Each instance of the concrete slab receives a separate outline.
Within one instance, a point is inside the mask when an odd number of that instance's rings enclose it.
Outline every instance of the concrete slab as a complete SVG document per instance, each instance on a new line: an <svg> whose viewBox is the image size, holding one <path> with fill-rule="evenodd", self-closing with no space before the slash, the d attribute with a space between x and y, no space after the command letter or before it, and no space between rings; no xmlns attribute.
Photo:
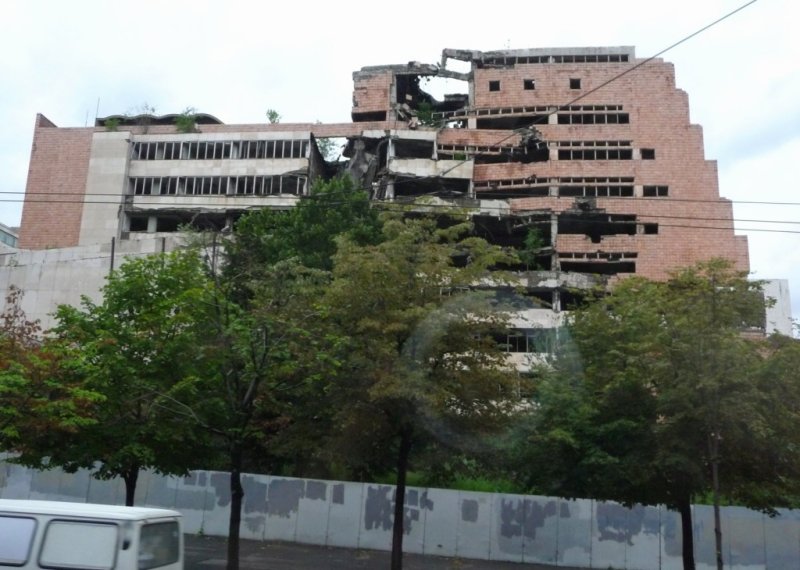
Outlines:
<svg viewBox="0 0 800 570"><path fill-rule="evenodd" d="M363 548L388 551L391 547L393 522L394 495L394 486L388 485L382 485L364 484L364 491L361 510L362 514L358 545L359 548Z"/></svg>
<svg viewBox="0 0 800 570"><path fill-rule="evenodd" d="M424 529L424 554L429 554L441 556L455 556L457 552L457 533L458 527L457 522L461 517L459 494L448 490L434 489L427 489L427 497L431 504L431 508L425 510Z"/></svg>
<svg viewBox="0 0 800 570"><path fill-rule="evenodd" d="M357 483L335 482L330 485L330 500L327 527L326 545L331 546L336 546L352 548L358 548L360 530L363 524L362 517L363 491L364 485Z"/></svg>
<svg viewBox="0 0 800 570"><path fill-rule="evenodd" d="M486 560L490 559L492 544L491 536L494 529L492 525L493 493L465 492L461 491L459 495L460 516L457 520L458 533L457 538L457 550L456 555L460 557Z"/></svg>
<svg viewBox="0 0 800 570"><path fill-rule="evenodd" d="M525 519L523 531L523 561L527 563L535 562L555 565L557 561L558 547L558 532L561 503L559 499L537 496L526 496Z"/></svg>
<svg viewBox="0 0 800 570"><path fill-rule="evenodd" d="M296 541L301 543L321 545L325 545L327 541L328 520L333 483L328 481L306 480L304 496L300 500L297 521Z"/></svg>
<svg viewBox="0 0 800 570"><path fill-rule="evenodd" d="M305 493L305 480L292 478L280 478L274 477L269 479L266 495L266 512L265 517L266 523L265 538L271 540L281 540L294 541L296 537L298 514L301 500Z"/></svg>
<svg viewBox="0 0 800 570"><path fill-rule="evenodd" d="M586 499L568 500L564 499L559 506L558 549L558 565L581 567L591 567L592 561L593 501Z"/></svg>

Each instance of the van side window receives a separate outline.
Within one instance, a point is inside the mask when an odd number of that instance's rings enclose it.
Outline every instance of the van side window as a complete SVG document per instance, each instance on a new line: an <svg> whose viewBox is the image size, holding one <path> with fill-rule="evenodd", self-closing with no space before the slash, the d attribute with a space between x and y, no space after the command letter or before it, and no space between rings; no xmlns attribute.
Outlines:
<svg viewBox="0 0 800 570"><path fill-rule="evenodd" d="M175 563L179 560L180 546L179 526L177 522L145 524L141 529L138 565L139 570L147 570Z"/></svg>
<svg viewBox="0 0 800 570"><path fill-rule="evenodd" d="M29 557L36 526L35 519L22 517L0 516L0 565L7 566L21 566L25 564Z"/></svg>
<svg viewBox="0 0 800 570"><path fill-rule="evenodd" d="M39 558L39 565L44 568L61 569L74 569L111 570L115 565L118 542L118 527L114 524L59 520L53 520L47 525Z"/></svg>

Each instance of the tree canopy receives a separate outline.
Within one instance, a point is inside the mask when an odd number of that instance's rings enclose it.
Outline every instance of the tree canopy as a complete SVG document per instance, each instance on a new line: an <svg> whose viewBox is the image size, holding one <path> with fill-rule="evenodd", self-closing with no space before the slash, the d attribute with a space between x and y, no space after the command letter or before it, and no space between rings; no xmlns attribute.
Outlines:
<svg viewBox="0 0 800 570"><path fill-rule="evenodd" d="M763 343L747 337L748 328L763 317L763 299L759 284L732 270L727 261L715 260L676 272L667 282L654 282L635 277L622 280L608 296L571 314L568 329L571 340L548 368L540 368L536 410L532 413L521 457L538 468L527 471L528 482L540 492L572 497L591 497L633 503L665 504L681 511L685 568L694 568L690 506L693 499L716 492L740 504L764 509L788 504L796 494L800 471L800 438L787 433L786 419L796 423L796 413L776 418L776 398L795 403L800 389L794 374L775 358L794 359L793 351L768 350ZM774 438L778 431L787 439Z"/></svg>
<svg viewBox="0 0 800 570"><path fill-rule="evenodd" d="M60 465L69 470L81 467L97 468L95 476L103 478L122 477L126 484L126 504L132 505L139 471L145 468L168 474L182 474L197 465L198 447L202 442L197 431L184 421L177 407L192 391L192 386L202 372L202 355L199 348L203 332L203 314L206 309L207 281L203 265L195 252L187 250L129 260L111 274L102 291L103 299L97 304L84 296L82 307L60 306L56 315L58 323L52 332L55 341L69 352L72 370L85 388L99 395L91 410L92 424L81 429L79 436L57 441L44 440L38 454L52 465Z"/></svg>
<svg viewBox="0 0 800 570"><path fill-rule="evenodd" d="M336 411L336 431L348 461L367 472L393 465L397 472L392 568L401 568L405 482L411 456L434 434L441 443L457 446L466 438L478 433L490 433L509 422L519 405L519 378L490 333L507 327L505 311L492 304L493 296L471 291L492 266L509 259L504 251L468 234L471 226L464 221L440 227L434 219L389 218L384 225L384 240L374 245L357 245L346 237L340 238L334 259L333 280L324 299L329 314L342 339L341 369L330 392Z"/></svg>

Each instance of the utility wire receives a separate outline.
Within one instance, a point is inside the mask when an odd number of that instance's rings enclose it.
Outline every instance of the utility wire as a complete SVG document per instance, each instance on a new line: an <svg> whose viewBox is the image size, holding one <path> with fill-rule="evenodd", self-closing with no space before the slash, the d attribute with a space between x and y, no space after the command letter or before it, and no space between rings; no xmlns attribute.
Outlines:
<svg viewBox="0 0 800 570"><path fill-rule="evenodd" d="M759 223L770 224L795 224L800 225L800 221L745 218L736 218L697 216L683 216L655 213L633 213L610 212L604 211L602 215L635 215L641 218L630 222L646 223L650 220L655 219L691 220L707 222L715 221ZM457 212L472 208L446 204L417 204L398 202L375 202L365 199L380 208L406 211L410 208L416 207L424 209ZM47 204L56 203L68 204L111 205L117 206L122 204L120 200L108 201L94 200L90 201L72 200L51 200L34 200L30 202ZM484 205L480 208L482 212L492 211L503 213L511 211L507 206L488 206ZM186 207L185 203L177 201L173 202L159 201L156 205L163 207ZM673 201L665 198L645 198L641 200L650 200ZM514 213L523 214L533 211L517 209ZM343 205L343 201L331 201L330 205ZM639 200L635 198L621 198L625 200ZM715 201L706 201L712 203L720 203ZM586 219L589 224L593 221ZM7 201L0 198L0 202ZM791 205L800 205L796 202ZM253 208L258 206L248 206ZM146 198L150 196L142 196ZM560 213L564 213L563 209Z"/></svg>

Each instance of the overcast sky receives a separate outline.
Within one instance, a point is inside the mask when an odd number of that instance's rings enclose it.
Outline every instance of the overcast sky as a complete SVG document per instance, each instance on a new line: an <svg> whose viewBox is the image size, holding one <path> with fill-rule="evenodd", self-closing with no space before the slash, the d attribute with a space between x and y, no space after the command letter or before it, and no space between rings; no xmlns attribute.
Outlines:
<svg viewBox="0 0 800 570"><path fill-rule="evenodd" d="M363 66L416 61L436 63L444 47L485 50L539 47L635 46L637 57L649 57L744 4L747 0L707 0L651 2L640 0L574 0L567 2L532 0L479 3L419 1L282 2L206 1L5 0L0 26L0 222L13 226L19 224L35 115L39 111L61 127L92 125L99 106L99 116L130 112L148 102L159 113L179 112L189 105L231 124L262 122L269 107L279 111L283 122L349 122L353 71ZM678 87L688 91L692 122L703 125L707 158L719 161L720 195L734 201L738 230L749 235L751 267L756 278L789 278L795 315L800 317L800 194L796 177L789 174L800 161L800 43L796 31L800 8L790 0L759 0L721 23L661 56L675 64ZM795 233L769 233L757 229L787 230ZM775 205L749 204L745 201L784 203Z"/></svg>

